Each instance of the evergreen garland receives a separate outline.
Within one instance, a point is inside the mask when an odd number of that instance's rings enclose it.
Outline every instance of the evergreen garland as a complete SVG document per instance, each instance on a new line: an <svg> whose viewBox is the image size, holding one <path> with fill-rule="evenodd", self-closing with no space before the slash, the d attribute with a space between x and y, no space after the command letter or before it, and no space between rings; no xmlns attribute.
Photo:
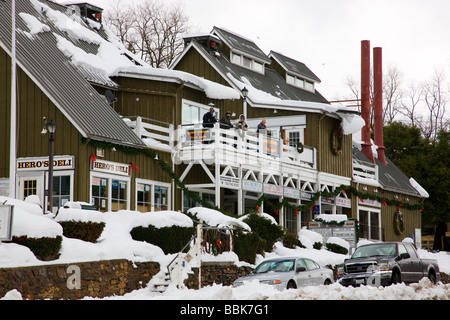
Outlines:
<svg viewBox="0 0 450 320"><path fill-rule="evenodd" d="M140 149L118 145L112 143L106 142L102 142L94 140L86 141L88 140L82 137L82 143L87 143L97 148L111 149L114 148L128 155L137 155L142 154L150 158L158 163L158 164L169 176L184 192L188 197L205 207L219 211L225 214L228 214L220 208L207 202L202 200L198 194L189 190L172 169L167 163L166 161L159 157L157 152L153 150L145 148Z"/></svg>
<svg viewBox="0 0 450 320"><path fill-rule="evenodd" d="M274 205L271 201L267 201L268 197L264 194L258 199L256 207L258 208L264 201L269 208L277 213L282 207L293 209L298 215L300 211L304 211L312 208L319 199L321 197L329 198L338 196L342 191L352 193L363 201L366 199L374 200L380 202L384 206L393 206L402 207L408 210L418 210L422 211L424 207L421 204L413 205L407 203L403 203L397 200L391 200L374 195L360 192L354 187L350 185L341 185L332 192L322 191L315 193L311 200L307 204L294 205L288 202L285 198L280 202ZM201 199L198 194L189 190L179 178L169 165L161 157L157 157L158 153L153 150L144 148L140 149L118 145L112 143L90 140L88 143L86 138L82 138L82 143L87 143L95 147L107 149L112 149L113 147L129 155L135 155L142 154L154 160L185 193L190 198L201 204L202 206L219 211L225 214L227 214L224 210Z"/></svg>

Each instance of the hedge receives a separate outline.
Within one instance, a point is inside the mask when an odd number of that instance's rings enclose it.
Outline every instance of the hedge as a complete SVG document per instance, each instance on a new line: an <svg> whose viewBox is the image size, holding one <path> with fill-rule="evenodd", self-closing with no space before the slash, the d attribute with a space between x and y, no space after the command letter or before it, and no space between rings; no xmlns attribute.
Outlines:
<svg viewBox="0 0 450 320"><path fill-rule="evenodd" d="M58 236L55 238L46 237L40 238L29 238L26 236L22 236L18 237L14 236L11 242L28 247L34 254L39 260L48 261L57 259L59 256L59 251L61 248L62 241L62 237Z"/></svg>
<svg viewBox="0 0 450 320"><path fill-rule="evenodd" d="M60 221L59 223L63 228L63 235L69 238L74 238L90 242L95 243L102 233L106 224L103 222L98 223L94 222L83 222L71 220L69 221Z"/></svg>
<svg viewBox="0 0 450 320"><path fill-rule="evenodd" d="M150 225L146 227L139 226L132 229L130 233L133 239L139 241L144 241L155 245L161 248L164 252L166 254L179 252L189 241L195 232L195 228L191 227L185 227L175 226L159 228Z"/></svg>

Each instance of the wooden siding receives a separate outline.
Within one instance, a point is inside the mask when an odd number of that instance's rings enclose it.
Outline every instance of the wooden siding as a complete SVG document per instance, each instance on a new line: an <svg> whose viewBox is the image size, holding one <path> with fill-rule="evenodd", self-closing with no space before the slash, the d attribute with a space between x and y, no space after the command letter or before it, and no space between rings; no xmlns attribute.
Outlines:
<svg viewBox="0 0 450 320"><path fill-rule="evenodd" d="M415 228L421 228L422 224L422 213L418 210L409 210L402 206L399 210L403 213L404 223L404 231L400 236L395 232L394 225L394 217L399 207L393 205L377 207L366 206L363 204L358 204L358 197L352 194L351 199L352 199L351 218L358 219L358 207L363 207L372 208L376 210L381 210L381 215L382 241L401 241L405 238L415 234ZM389 199L394 199L406 204L415 205L422 203L423 199L417 197L401 194L371 186L353 183L353 186L357 188L361 192L377 196L378 197Z"/></svg>
<svg viewBox="0 0 450 320"><path fill-rule="evenodd" d="M18 91L17 119L19 124L17 134L17 158L26 157L48 157L49 149L48 134L44 136L40 133L44 125L43 117L56 121L57 125L55 136L55 155L70 155L75 156L74 185L74 200L89 202L90 170L90 156L96 154L96 147L90 144L82 142L82 136L72 124L29 77L19 68L17 73ZM10 60L4 51L0 51L0 115L3 120L0 126L1 133L0 140L0 150L8 150L0 154L0 177L9 177L9 171L10 85L10 72L5 71L10 69ZM132 172L130 205L134 210L135 196L135 178L139 178L169 183L172 181L168 174L153 160L140 153L134 155L105 148L105 155L102 159L110 161L128 164L132 162L141 169ZM172 159L169 153L159 152L157 156L170 164ZM144 105L149 105L147 97L143 101Z"/></svg>

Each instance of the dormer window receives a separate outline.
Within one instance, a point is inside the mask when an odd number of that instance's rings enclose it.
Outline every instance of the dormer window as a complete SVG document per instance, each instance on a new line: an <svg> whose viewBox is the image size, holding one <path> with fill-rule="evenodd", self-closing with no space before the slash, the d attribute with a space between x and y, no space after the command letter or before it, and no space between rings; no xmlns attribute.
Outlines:
<svg viewBox="0 0 450 320"><path fill-rule="evenodd" d="M264 74L264 64L256 60L244 55L235 53L231 53L231 62L237 65L250 69L259 73Z"/></svg>
<svg viewBox="0 0 450 320"><path fill-rule="evenodd" d="M310 81L307 80L297 76L287 73L286 74L286 82L291 85L304 89L308 91L314 92L315 91L314 82Z"/></svg>

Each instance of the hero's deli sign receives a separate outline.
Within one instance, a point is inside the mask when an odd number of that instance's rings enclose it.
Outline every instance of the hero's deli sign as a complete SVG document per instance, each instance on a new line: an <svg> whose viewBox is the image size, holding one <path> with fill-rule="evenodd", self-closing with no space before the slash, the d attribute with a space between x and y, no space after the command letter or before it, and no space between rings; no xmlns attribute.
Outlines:
<svg viewBox="0 0 450 320"><path fill-rule="evenodd" d="M126 164L96 159L95 160L91 158L91 170L94 171L114 174L128 176L130 175L130 165Z"/></svg>
<svg viewBox="0 0 450 320"><path fill-rule="evenodd" d="M16 163L17 167L16 166L17 171L31 171L48 170L49 165L49 161L48 157L40 157L36 158L21 158L17 159ZM60 170L75 169L74 156L55 156L53 159L53 170Z"/></svg>

